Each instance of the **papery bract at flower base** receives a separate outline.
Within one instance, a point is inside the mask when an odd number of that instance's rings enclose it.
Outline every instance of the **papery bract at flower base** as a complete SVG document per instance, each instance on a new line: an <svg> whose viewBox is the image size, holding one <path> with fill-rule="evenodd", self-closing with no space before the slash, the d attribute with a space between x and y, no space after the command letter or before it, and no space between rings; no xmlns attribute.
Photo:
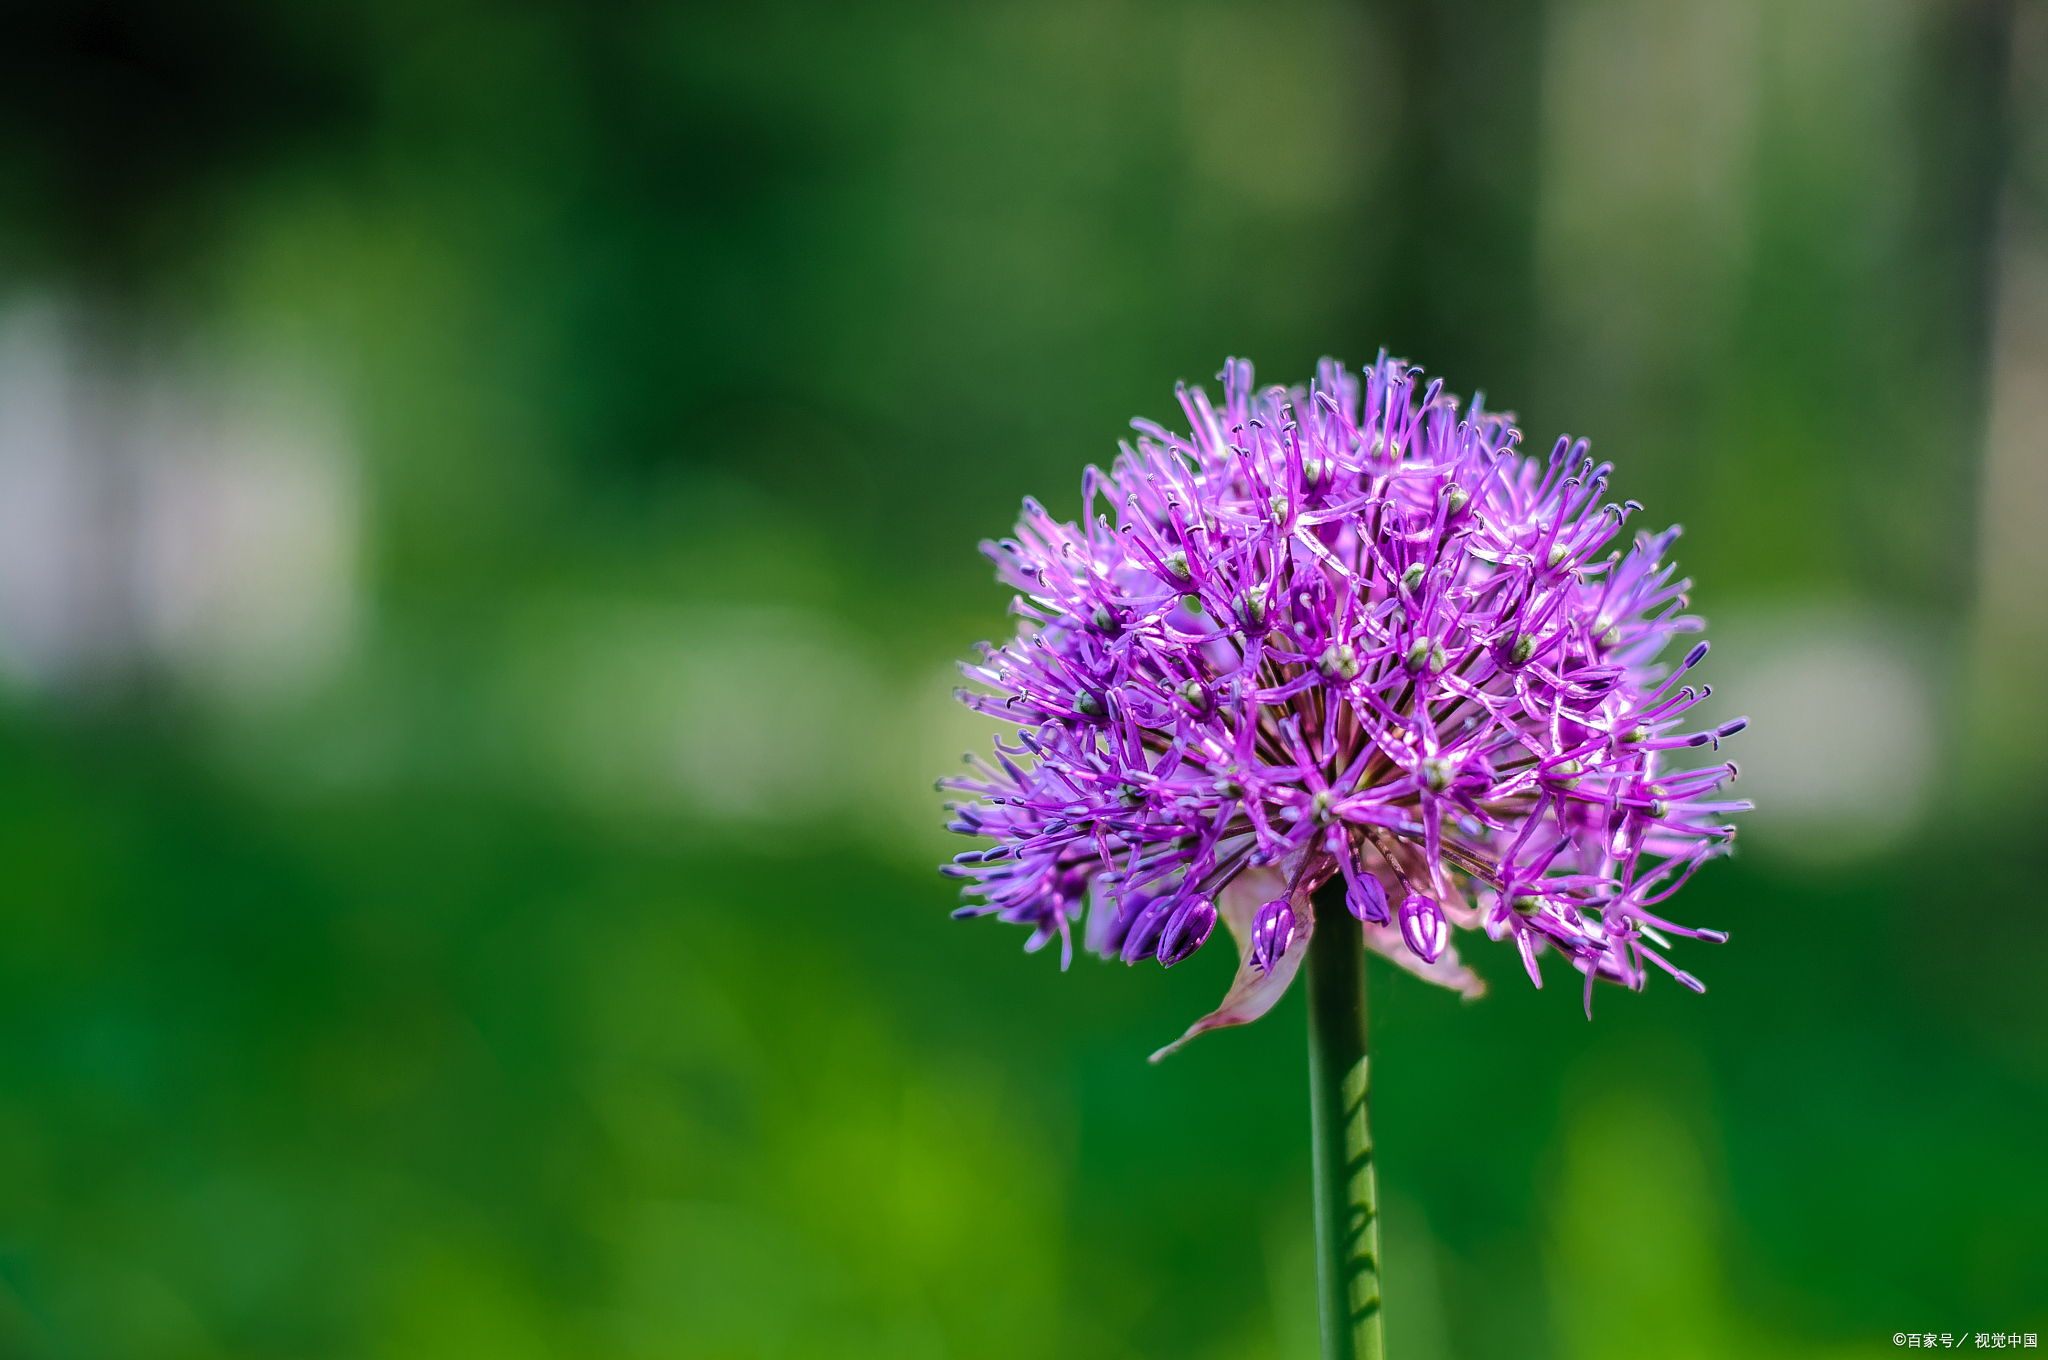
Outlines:
<svg viewBox="0 0 2048 1360"><path fill-rule="evenodd" d="M1540 986L1539 956L1554 949L1584 976L1588 1011L1597 977L1640 989L1652 967L1699 986L1664 958L1670 935L1726 939L1664 920L1661 905L1734 835L1724 816L1748 805L1715 797L1735 766L1666 770L1667 751L1717 745L1742 724L1684 732L1684 715L1708 691L1680 681L1706 654L1702 642L1670 669L1656 660L1673 636L1701 629L1665 556L1677 528L1607 550L1636 506L1601 502L1610 468L1562 438L1544 460L1521 455L1510 419L1458 401L1385 356L1356 376L1325 360L1309 387L1255 389L1249 363L1226 364L1220 410L1199 389L1179 391L1186 434L1143 421L1108 472L1084 471L1081 520L1063 523L1029 500L1015 538L982 545L1016 597L1017 635L966 667L965 703L1020 730L955 779L952 829L995 844L959 855L947 871L967 881L965 915L993 914L1030 928L1030 950L1059 938L1065 967L1077 926L1100 954L1172 965L1199 947L1220 915L1237 941L1242 965L1225 1004L1186 1035L1262 1015L1293 977L1312 928L1308 894L1339 874L1369 946L1415 973L1473 995L1481 986L1448 941L1451 926L1509 939ZM1390 922L1390 891L1420 906Z"/></svg>

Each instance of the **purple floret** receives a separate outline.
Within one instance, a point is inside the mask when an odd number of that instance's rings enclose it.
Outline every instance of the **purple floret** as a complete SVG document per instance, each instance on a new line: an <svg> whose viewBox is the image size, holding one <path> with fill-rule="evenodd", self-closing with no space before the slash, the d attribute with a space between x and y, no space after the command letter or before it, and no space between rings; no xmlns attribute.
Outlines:
<svg viewBox="0 0 2048 1360"><path fill-rule="evenodd" d="M1254 918L1249 953L1251 959L1261 974L1269 972L1293 943L1295 928L1294 916L1289 902L1283 898L1270 901L1260 907Z"/></svg>
<svg viewBox="0 0 2048 1360"><path fill-rule="evenodd" d="M1388 901L1425 899L1450 925L1513 941L1539 987L1538 955L1554 948L1587 978L1640 988L1652 966L1699 987L1662 957L1670 935L1725 939L1664 920L1662 904L1734 836L1725 816L1748 805L1716 797L1735 766L1665 770L1664 751L1717 744L1741 725L1686 732L1684 716L1708 691L1682 680L1707 652L1702 641L1673 669L1656 661L1674 635L1701 631L1666 554L1677 528L1608 550L1636 505L1601 503L1610 468L1562 438L1546 460L1519 455L1511 417L1459 405L1408 365L1384 357L1357 377L1326 360L1310 387L1254 389L1250 363L1228 362L1220 411L1200 389L1178 391L1190 434L1141 421L1109 472L1084 471L1082 523L1060 522L1029 499L1014 538L982 545L1017 596L1017 635L967 666L966 704L1019 730L945 787L960 793L951 829L995 843L955 859L973 914L1030 926L1032 950L1060 938L1064 966L1085 915L1088 944L1106 956L1177 963L1206 940L1229 885L1251 867L1276 872L1298 910L1315 887L1339 875L1372 946L1425 974L1449 933L1421 906L1390 928ZM1247 957L1271 965L1279 912L1244 917Z"/></svg>
<svg viewBox="0 0 2048 1360"><path fill-rule="evenodd" d="M1440 907L1433 900L1419 894L1408 896L1400 911L1400 923L1404 942L1407 948L1426 963L1433 963L1442 955L1448 939L1448 925Z"/></svg>

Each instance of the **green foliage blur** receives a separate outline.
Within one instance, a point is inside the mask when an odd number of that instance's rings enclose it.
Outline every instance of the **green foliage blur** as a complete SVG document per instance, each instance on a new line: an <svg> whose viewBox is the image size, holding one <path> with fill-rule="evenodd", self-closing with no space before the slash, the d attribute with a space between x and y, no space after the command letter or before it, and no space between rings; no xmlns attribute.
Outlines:
<svg viewBox="0 0 2048 1360"><path fill-rule="evenodd" d="M949 663L1008 622L976 540L1005 532L1024 494L1071 514L1081 466L1236 353L1276 380L1389 349L1523 417L1531 446L1586 433L1655 526L1682 519L1696 606L1730 629L1707 675L1760 720L1728 753L1745 764L1849 713L1847 743L1786 761L1744 852L1689 887L1680 918L1729 929L1730 945L1680 950L1710 991L1602 992L1589 1025L1562 969L1533 991L1511 952L1467 946L1493 991L1471 1006L1375 965L1371 978L1390 1343L1397 1360L1878 1355L1898 1333L2048 1330L2048 917L2040 908L2044 765L1973 695L2040 692L1981 645L1979 528L2007 203L2030 141L2012 9L1986 0L1329 0L861 5L97 0L17 6L0 60L0 494L79 466L115 489L158 486L77 434L51 464L18 412L57 389L149 457L148 392L278 393L268 429L332 455L250 514L249 551L165 606L155 575L226 543L204 496L190 552L151 557L148 505L54 523L0 505L0 625L9 683L0 712L0 1357L1304 1358L1315 1355L1302 1005L1144 1064L1220 995L1234 963L1217 945L1173 972L1018 954L1021 932L953 920L933 778L988 734L949 704ZM93 524L118 562L109 613L34 591ZM1826 664L1821 700L1772 728L1760 714Z"/></svg>

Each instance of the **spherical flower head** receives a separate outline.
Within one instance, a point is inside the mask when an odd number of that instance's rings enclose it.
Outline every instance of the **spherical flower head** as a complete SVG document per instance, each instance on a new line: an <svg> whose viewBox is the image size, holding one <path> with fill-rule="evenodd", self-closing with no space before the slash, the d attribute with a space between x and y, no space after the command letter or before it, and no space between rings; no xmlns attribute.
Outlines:
<svg viewBox="0 0 2048 1360"><path fill-rule="evenodd" d="M1140 420L1109 471L1084 471L1080 522L1062 522L1028 499L1014 538L982 545L1016 596L1017 634L967 666L963 703L1018 730L955 779L952 830L995 843L960 855L946 871L966 881L964 915L994 914L1030 928L1029 950L1059 939L1065 967L1077 932L1102 956L1175 964L1203 945L1220 916L1239 945L1241 969L1222 1006L1183 1036L1263 1015L1296 973L1314 927L1309 895L1336 876L1371 948L1421 976L1476 996L1482 986L1451 945L1452 927L1511 942L1540 988L1540 956L1554 951L1584 976L1587 1011L1596 978L1640 989L1653 968L1702 988L1665 958L1672 935L1726 939L1664 920L1662 904L1733 838L1725 816L1748 805L1716 797L1735 765L1666 769L1667 751L1718 745L1743 724L1686 732L1686 714L1708 691L1682 681L1707 652L1701 641L1674 667L1658 661L1675 635L1701 631L1666 555L1677 527L1610 549L1637 505L1602 502L1610 468L1562 437L1546 459L1521 455L1512 418L1459 403L1406 364L1384 357L1357 376L1326 360L1308 387L1255 389L1249 362L1227 362L1220 410L1198 389L1178 389L1186 434Z"/></svg>

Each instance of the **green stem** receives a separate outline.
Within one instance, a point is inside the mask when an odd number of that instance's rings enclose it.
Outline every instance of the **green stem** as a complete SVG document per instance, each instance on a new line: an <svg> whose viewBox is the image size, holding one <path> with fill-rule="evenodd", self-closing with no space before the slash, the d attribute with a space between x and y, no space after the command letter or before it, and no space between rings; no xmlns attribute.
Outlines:
<svg viewBox="0 0 2048 1360"><path fill-rule="evenodd" d="M1313 894L1314 926L1307 961L1317 1275L1323 1360L1384 1360L1376 1174L1368 1117L1368 1070L1363 931L1344 903L1344 883L1340 875Z"/></svg>

